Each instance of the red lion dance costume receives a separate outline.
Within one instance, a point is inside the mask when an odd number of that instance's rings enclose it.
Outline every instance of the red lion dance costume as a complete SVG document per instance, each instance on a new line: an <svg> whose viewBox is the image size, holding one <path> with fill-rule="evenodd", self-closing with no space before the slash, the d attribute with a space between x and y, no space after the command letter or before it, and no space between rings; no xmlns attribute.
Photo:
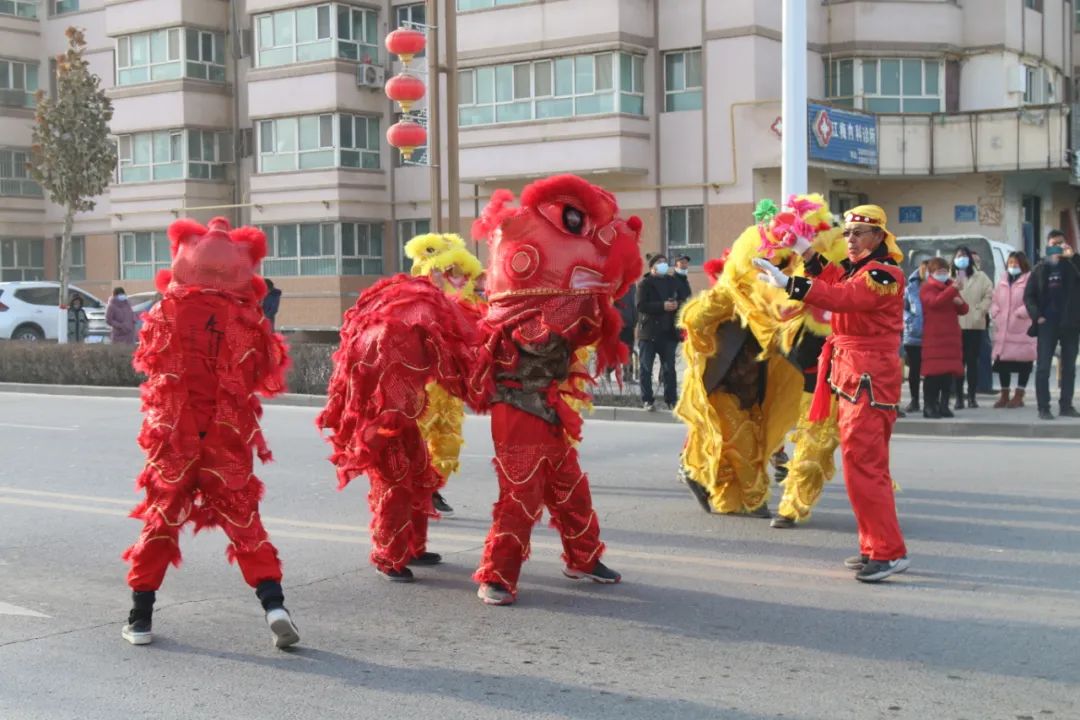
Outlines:
<svg viewBox="0 0 1080 720"><path fill-rule="evenodd" d="M611 583L621 578L600 562L603 546L586 479L572 444L580 438L582 421L571 402L584 396L571 381L583 376L570 370L576 349L596 345L598 373L626 362L626 349L618 340L622 320L612 304L643 272L638 245L639 219L621 220L613 196L575 176L559 176L535 182L523 190L520 207L511 208L509 191L497 191L473 229L474 238L488 240L490 252L487 287L489 307L479 322L425 278L393 277L364 292L346 318L326 406L318 425L332 431L333 457L342 484L364 471L371 480L373 563L386 576L397 580L415 558L425 558L426 521L431 514L431 490L441 483L416 424L427 404L426 384L433 381L477 410L491 409L500 495L476 579L481 585L478 595L488 605L514 602L520 569L529 552L531 530L546 506L563 539L567 576Z"/></svg>
<svg viewBox="0 0 1080 720"><path fill-rule="evenodd" d="M214 218L208 229L191 220L178 220L169 227L173 269L160 272L155 283L164 297L146 316L133 366L148 376L141 389L145 419L138 439L148 458L136 485L147 494L131 515L145 522L140 538L123 555L131 566L127 580L133 591L133 608L122 634L132 644L150 643L153 601L169 564L180 565L179 532L186 523L194 523L195 531L219 525L229 537L228 560L236 562L261 601L278 648L298 643L298 633L283 604L281 562L259 518L258 505L265 487L253 474L253 449L264 463L272 458L260 430L261 404L255 394L271 397L284 391L288 357L282 337L273 333L260 308L267 287L257 271L267 249L264 233L250 226L231 230L225 218Z"/></svg>

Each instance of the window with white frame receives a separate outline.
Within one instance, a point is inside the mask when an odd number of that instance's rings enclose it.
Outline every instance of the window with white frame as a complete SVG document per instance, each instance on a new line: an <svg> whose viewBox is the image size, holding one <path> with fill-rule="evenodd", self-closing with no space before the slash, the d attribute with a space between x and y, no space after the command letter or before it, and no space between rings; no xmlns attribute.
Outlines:
<svg viewBox="0 0 1080 720"><path fill-rule="evenodd" d="M405 255L404 250L404 246L413 238L430 232L430 219L403 219L396 222L396 232L398 243L398 267L401 272L409 272L411 269L411 262Z"/></svg>
<svg viewBox="0 0 1080 720"><path fill-rule="evenodd" d="M619 112L640 115L644 113L644 56L607 52L463 70L459 72L459 120L461 125L477 125Z"/></svg>
<svg viewBox="0 0 1080 720"><path fill-rule="evenodd" d="M342 275L383 275L383 224L379 222L347 222L341 224L341 239Z"/></svg>
<svg viewBox="0 0 1080 720"><path fill-rule="evenodd" d="M700 266L704 261L705 248L704 227L704 215L702 206L687 206L663 208L665 252L668 258L672 260L677 257L685 255L691 257L691 263Z"/></svg>
<svg viewBox="0 0 1080 720"><path fill-rule="evenodd" d="M395 7L395 28L403 28L407 27L417 29L413 26L422 26L426 25L426 7L425 3L415 3L407 5L403 5ZM424 57L426 52L422 49L415 57Z"/></svg>
<svg viewBox="0 0 1080 720"><path fill-rule="evenodd" d="M701 110L703 101L702 76L702 53L701 48L664 53L665 111Z"/></svg>
<svg viewBox="0 0 1080 720"><path fill-rule="evenodd" d="M263 275L268 276L325 276L339 274L334 223L293 223L261 226L267 237L268 251L263 263Z"/></svg>
<svg viewBox="0 0 1080 720"><path fill-rule="evenodd" d="M0 281L27 281L44 279L44 243L43 239L25 238L5 238L0 241Z"/></svg>
<svg viewBox="0 0 1080 720"><path fill-rule="evenodd" d="M52 16L61 15L79 11L80 7L79 0L50 0L50 12Z"/></svg>
<svg viewBox="0 0 1080 720"><path fill-rule="evenodd" d="M1043 0L1024 0L1024 7L1040 12L1042 12L1043 8Z"/></svg>
<svg viewBox="0 0 1080 720"><path fill-rule="evenodd" d="M881 113L922 113L941 112L943 108L943 63L938 60L914 58L877 58L873 59L843 59L830 61L826 81L826 95L834 104Z"/></svg>
<svg viewBox="0 0 1080 720"><path fill-rule="evenodd" d="M170 242L165 231L145 231L143 232L123 232L119 234L121 265L121 278L127 280L152 280L158 271L170 267Z"/></svg>
<svg viewBox="0 0 1080 720"><path fill-rule="evenodd" d="M339 57L373 63L378 61L379 30L377 11L343 4L323 4L284 10L256 16L255 24L257 48L256 57L258 67L267 67Z"/></svg>
<svg viewBox="0 0 1080 720"><path fill-rule="evenodd" d="M1054 102L1050 71L1040 66L1024 65L1025 81L1023 100L1024 104L1037 105Z"/></svg>
<svg viewBox="0 0 1080 720"><path fill-rule="evenodd" d="M0 106L28 107L35 107L35 94L38 89L38 64L34 62L21 61L0 58Z"/></svg>
<svg viewBox="0 0 1080 720"><path fill-rule="evenodd" d="M22 18L33 19L37 19L37 0L0 0L0 15L8 15Z"/></svg>
<svg viewBox="0 0 1080 720"><path fill-rule="evenodd" d="M185 76L189 77L218 82L224 82L226 78L225 71L225 56L224 37L223 33L189 28L185 28Z"/></svg>
<svg viewBox="0 0 1080 720"><path fill-rule="evenodd" d="M85 236L73 236L70 239L70 254L69 279L74 282L86 281L86 269ZM60 274L60 263L62 244L62 237L55 237L55 243L57 263L57 278Z"/></svg>
<svg viewBox="0 0 1080 720"><path fill-rule="evenodd" d="M327 113L318 115L281 118L258 121L259 143L259 172L264 173L335 167L379 169L381 153L379 118L375 116Z"/></svg>
<svg viewBox="0 0 1080 720"><path fill-rule="evenodd" d="M30 151L25 149L9 148L0 148L0 196L21 197L43 197L42 188L30 178L27 164L30 159Z"/></svg>
<svg viewBox="0 0 1080 720"><path fill-rule="evenodd" d="M221 82L225 81L224 52L224 34L188 28L166 28L157 30L119 37L116 42L116 76L118 85L131 85L187 77Z"/></svg>
<svg viewBox="0 0 1080 720"><path fill-rule="evenodd" d="M187 153L187 177L191 179L224 180L226 176L226 167L233 159L232 134L227 131L201 130L190 129L186 131Z"/></svg>
<svg viewBox="0 0 1080 720"><path fill-rule="evenodd" d="M119 183L148 182L181 179L185 176L184 131L181 129L169 130L122 135L117 138L119 173Z"/></svg>
<svg viewBox="0 0 1080 720"><path fill-rule="evenodd" d="M483 9L520 4L529 0L457 0L457 10L463 11Z"/></svg>

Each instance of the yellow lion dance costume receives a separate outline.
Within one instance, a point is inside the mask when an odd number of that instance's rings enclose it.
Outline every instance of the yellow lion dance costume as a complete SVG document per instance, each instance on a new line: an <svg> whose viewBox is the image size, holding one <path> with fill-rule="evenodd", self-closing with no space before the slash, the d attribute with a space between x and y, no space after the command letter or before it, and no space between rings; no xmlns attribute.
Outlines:
<svg viewBox="0 0 1080 720"><path fill-rule="evenodd" d="M683 391L674 413L689 427L679 475L707 513L748 513L761 518L770 518L768 461L805 410L801 401L805 387L803 368L793 361L801 344L814 336L805 314L791 305L785 294L759 282L752 260L769 254L775 263L793 273L802 261L789 248L796 235L812 240L819 251L831 250L839 235L826 204L820 195L794 197L783 211L770 201L762 201L755 212L756 223L745 230L730 249L714 286L685 304L679 324L687 332L683 350L687 368ZM797 461L792 462L783 509L803 518L820 493L811 489L831 476L832 449L816 428L800 428ZM821 472L812 470L816 461Z"/></svg>

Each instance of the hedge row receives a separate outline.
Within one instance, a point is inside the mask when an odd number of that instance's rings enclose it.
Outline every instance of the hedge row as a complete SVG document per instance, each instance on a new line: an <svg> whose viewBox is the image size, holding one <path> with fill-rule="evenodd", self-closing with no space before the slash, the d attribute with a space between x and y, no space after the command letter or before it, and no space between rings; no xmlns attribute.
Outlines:
<svg viewBox="0 0 1080 720"><path fill-rule="evenodd" d="M143 377L134 371L131 365L132 346L101 344L87 344L26 343L0 340L0 382L39 384L134 387L142 383ZM331 357L336 348L333 344L293 344L290 349L292 364L288 380L289 392L302 394L319 395L325 394L332 368ZM597 394L593 401L597 405L633 406L639 403L637 395L625 393Z"/></svg>

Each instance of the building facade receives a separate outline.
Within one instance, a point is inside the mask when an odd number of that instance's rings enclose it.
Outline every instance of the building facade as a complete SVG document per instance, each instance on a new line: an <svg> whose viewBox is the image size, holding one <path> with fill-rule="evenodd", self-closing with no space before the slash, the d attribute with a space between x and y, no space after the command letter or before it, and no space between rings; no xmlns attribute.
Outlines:
<svg viewBox="0 0 1080 720"><path fill-rule="evenodd" d="M403 162L383 137L397 116L382 92L382 80L400 69L381 44L389 29L427 22L425 2L353 0L317 3L283 0L0 0L0 274L4 280L55 277L60 214L23 170L33 123L33 91L51 89L52 57L64 50L67 26L85 28L90 66L109 88L119 160L115 182L93 212L77 217L73 273L83 288L104 297L118 283L131 292L151 289L154 272L169 263L165 227L178 216L208 219L218 214L266 228L271 251L263 270L285 292L277 325L289 329L333 329L362 288L402 267L402 241L430 227L429 166ZM463 235L492 191L557 172L575 172L616 192L625 211L643 217L645 248L705 258L718 255L747 224L758 199L778 196L780 182L781 0L456 0L460 192ZM1029 249L1052 227L1062 226L1076 238L1077 190L1070 162L1072 84L1080 52L1073 42L1080 15L1067 0L809 0L810 185L840 210L866 200L885 206L897 235L979 235Z"/></svg>

